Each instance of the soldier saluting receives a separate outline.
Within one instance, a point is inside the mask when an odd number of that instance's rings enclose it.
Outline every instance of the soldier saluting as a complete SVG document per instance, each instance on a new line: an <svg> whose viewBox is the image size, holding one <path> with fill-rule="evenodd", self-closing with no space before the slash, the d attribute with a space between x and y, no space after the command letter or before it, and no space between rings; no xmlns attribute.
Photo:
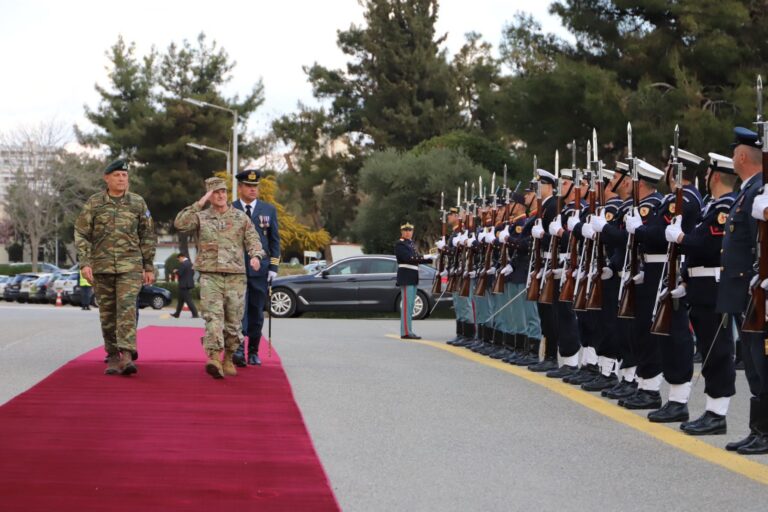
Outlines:
<svg viewBox="0 0 768 512"><path fill-rule="evenodd" d="M154 281L153 266L156 243L156 237L150 212L143 198L128 191L129 180L128 165L125 160L115 160L105 169L104 174L107 190L93 195L88 199L75 223L74 237L82 276L93 285L98 303L101 324L108 364L105 374L110 375L118 374L129 375L138 372L134 362L136 351L136 300L142 284L150 284Z"/></svg>

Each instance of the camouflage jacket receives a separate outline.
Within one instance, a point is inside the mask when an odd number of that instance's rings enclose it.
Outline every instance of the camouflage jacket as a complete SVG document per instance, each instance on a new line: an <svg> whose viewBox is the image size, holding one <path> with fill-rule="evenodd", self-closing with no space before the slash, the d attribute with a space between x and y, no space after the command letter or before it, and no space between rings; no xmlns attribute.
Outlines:
<svg viewBox="0 0 768 512"><path fill-rule="evenodd" d="M152 271L156 245L156 236L151 215L143 198L135 193L127 192L117 202L104 191L92 195L86 202L75 223L75 231L74 236L80 268L90 266L94 273L103 273L112 274L129 272Z"/></svg>
<svg viewBox="0 0 768 512"><path fill-rule="evenodd" d="M196 203L182 210L177 216L173 224L179 231L190 232L197 231L198 240L198 251L194 267L201 272L234 273L244 274L246 270L243 255L243 249L252 257L264 258L266 254L263 250L259 237L251 221L245 213L230 206L224 213L218 213L212 208L203 210Z"/></svg>

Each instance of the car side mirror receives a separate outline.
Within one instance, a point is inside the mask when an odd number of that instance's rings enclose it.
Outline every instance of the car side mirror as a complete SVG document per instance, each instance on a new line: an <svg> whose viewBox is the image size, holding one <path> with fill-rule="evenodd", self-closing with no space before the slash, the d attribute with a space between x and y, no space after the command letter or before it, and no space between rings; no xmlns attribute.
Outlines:
<svg viewBox="0 0 768 512"><path fill-rule="evenodd" d="M324 270L321 273L321 277L326 280L329 274L328 270Z"/></svg>

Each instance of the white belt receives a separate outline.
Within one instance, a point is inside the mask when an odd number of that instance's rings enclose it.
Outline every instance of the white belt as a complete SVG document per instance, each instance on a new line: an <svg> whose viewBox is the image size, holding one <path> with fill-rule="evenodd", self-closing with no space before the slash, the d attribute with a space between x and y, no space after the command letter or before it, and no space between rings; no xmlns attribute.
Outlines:
<svg viewBox="0 0 768 512"><path fill-rule="evenodd" d="M549 252L543 252L542 254L542 258L547 259L551 259L551 253Z"/></svg>
<svg viewBox="0 0 768 512"><path fill-rule="evenodd" d="M647 263L663 263L667 262L667 255L663 254L647 254L643 256L643 260Z"/></svg>
<svg viewBox="0 0 768 512"><path fill-rule="evenodd" d="M720 267L707 267L699 266L699 267L688 268L688 274L691 278L700 277L714 277L718 283L720 279Z"/></svg>
<svg viewBox="0 0 768 512"><path fill-rule="evenodd" d="M414 270L419 270L419 267L415 265L405 264L399 264L398 267L400 268L404 268Z"/></svg>
<svg viewBox="0 0 768 512"><path fill-rule="evenodd" d="M562 264L563 263L569 259L569 254L560 254L559 256L559 260Z"/></svg>

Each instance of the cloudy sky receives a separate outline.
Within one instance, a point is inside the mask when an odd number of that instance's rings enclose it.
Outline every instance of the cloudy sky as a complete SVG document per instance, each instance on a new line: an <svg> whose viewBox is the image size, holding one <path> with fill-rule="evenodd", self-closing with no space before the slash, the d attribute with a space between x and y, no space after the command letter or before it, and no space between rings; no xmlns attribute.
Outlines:
<svg viewBox="0 0 768 512"><path fill-rule="evenodd" d="M248 131L263 132L274 117L294 110L298 101L313 104L311 90L300 67L317 62L329 67L342 67L346 61L336 45L336 31L362 22L362 8L356 0L258 0L249 2L222 0L212 2L167 0L115 2L74 0L62 1L24 0L0 0L0 67L3 77L0 83L0 133L21 125L32 125L53 120L69 125L88 126L83 117L83 105L96 106L98 100L94 83L106 84L106 51L121 33L125 39L136 43L141 55L153 45L162 49L172 42L195 39L201 31L224 47L237 64L226 94L246 94L260 76L264 81L266 102L249 120ZM451 54L463 44L465 32L478 31L497 48L503 26L518 11L530 12L549 31L562 32L559 20L546 12L549 2L524 0L441 0L437 32L448 34L446 46Z"/></svg>

